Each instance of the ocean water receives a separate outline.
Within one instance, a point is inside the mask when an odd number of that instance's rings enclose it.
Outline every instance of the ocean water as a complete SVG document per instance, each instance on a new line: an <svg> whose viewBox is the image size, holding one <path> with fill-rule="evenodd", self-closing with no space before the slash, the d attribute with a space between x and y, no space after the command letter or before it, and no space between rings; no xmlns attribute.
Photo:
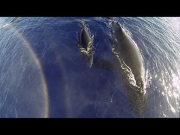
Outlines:
<svg viewBox="0 0 180 135"><path fill-rule="evenodd" d="M137 118L131 107L128 99L126 95L126 91L119 72L115 71L109 71L99 68L94 67L88 68L77 46L79 35L82 25L75 19L86 20L86 24L94 38L94 47L95 49L94 58L100 58L112 61L113 57L111 50L111 44L108 37L111 30L110 23L110 18L102 17L21 17L14 19L14 17L1 17L0 20L0 107L0 117L7 118L35 117L84 118ZM148 103L145 118L176 118L180 117L180 56L180 18L174 17L114 17L127 31L138 47L144 60L145 65L147 94L148 94Z"/></svg>

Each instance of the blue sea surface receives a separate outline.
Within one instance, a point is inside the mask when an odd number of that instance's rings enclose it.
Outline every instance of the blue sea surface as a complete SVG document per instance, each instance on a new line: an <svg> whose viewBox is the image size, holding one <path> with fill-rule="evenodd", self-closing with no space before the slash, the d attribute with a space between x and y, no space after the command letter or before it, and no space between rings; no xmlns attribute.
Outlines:
<svg viewBox="0 0 180 135"><path fill-rule="evenodd" d="M108 37L111 33L110 18L102 17L20 17L13 21L14 17L1 17L0 20L0 107L0 118L39 118L43 117L58 118L137 118L138 116L133 112L126 94L125 87L121 78L121 74L117 71L109 71L93 66L89 68L83 58L78 46L79 34L82 26L77 20L86 20L85 24L89 29L94 38L94 44L95 52L93 57L109 60L113 60L112 47ZM145 118L176 118L180 117L180 40L180 18L176 17L114 17L127 31L138 47L144 60L145 66L147 94L148 94L148 103Z"/></svg>

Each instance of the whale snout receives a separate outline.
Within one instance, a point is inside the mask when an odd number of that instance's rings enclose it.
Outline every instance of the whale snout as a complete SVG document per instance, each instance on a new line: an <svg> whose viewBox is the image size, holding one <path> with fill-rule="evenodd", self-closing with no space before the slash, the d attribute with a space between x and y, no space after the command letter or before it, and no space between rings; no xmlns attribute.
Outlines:
<svg viewBox="0 0 180 135"><path fill-rule="evenodd" d="M111 25L113 29L115 29L119 28L119 26L118 22L114 21L111 21Z"/></svg>

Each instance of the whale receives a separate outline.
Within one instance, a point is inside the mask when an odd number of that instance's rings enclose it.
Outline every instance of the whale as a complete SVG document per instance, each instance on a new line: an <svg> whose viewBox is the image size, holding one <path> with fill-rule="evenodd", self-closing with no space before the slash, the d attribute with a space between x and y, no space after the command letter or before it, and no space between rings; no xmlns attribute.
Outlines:
<svg viewBox="0 0 180 135"><path fill-rule="evenodd" d="M20 17L16 17L11 20L10 22L4 25L4 24L2 28L8 27L7 26L10 26L12 23L15 22L16 20L19 19ZM1 28L0 29L1 29Z"/></svg>
<svg viewBox="0 0 180 135"><path fill-rule="evenodd" d="M79 24L83 25L82 26L79 36L78 46L79 50L82 54L85 60L88 67L90 68L92 66L93 62L94 47L93 43L94 35L91 35L90 30L86 27L85 22L86 21L79 20L75 20L81 23Z"/></svg>
<svg viewBox="0 0 180 135"><path fill-rule="evenodd" d="M131 106L133 110L138 117L144 117L146 112L147 106L147 96L146 87L145 72L144 61L139 49L137 45L132 39L125 29L119 24L119 22L112 20L111 23L111 30L112 28L110 39L109 37L112 47L112 52L114 57L115 65L120 70L122 77L122 79L126 87L126 92Z"/></svg>
<svg viewBox="0 0 180 135"><path fill-rule="evenodd" d="M9 22L10 23L12 23L16 21L16 20L20 18L21 17L15 17L14 19Z"/></svg>
<svg viewBox="0 0 180 135"><path fill-rule="evenodd" d="M94 61L94 65L98 68L102 68L108 71L111 71L116 70L120 72L122 80L125 86L126 90L127 97L129 101L131 107L133 111L138 117L142 118L145 116L147 105L147 97L145 76L145 72L144 61L139 49L138 48L136 44L132 39L125 29L116 21L112 19L110 23L111 27L111 34L109 35L108 36L111 44L113 57L113 61L110 61L96 58Z"/></svg>

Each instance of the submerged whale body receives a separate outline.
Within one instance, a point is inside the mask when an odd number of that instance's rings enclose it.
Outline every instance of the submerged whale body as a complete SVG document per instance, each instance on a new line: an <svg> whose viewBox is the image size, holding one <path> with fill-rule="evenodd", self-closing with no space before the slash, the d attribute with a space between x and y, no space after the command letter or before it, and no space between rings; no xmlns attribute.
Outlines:
<svg viewBox="0 0 180 135"><path fill-rule="evenodd" d="M85 21L77 20L75 20L81 23L82 24L82 28L80 32L79 38L79 42L78 45L79 49L83 56L86 62L88 67L91 67L93 63L94 45L93 47L93 35L92 37L89 30L85 25Z"/></svg>
<svg viewBox="0 0 180 135"><path fill-rule="evenodd" d="M114 61L112 62L105 60L95 60L94 64L96 67L111 71L112 70L116 70L120 71L122 78L123 81L126 87L126 92L131 106L133 110L138 117L144 117L146 111L147 105L147 97L145 87L145 72L143 59L137 46L135 43L121 26L118 22L117 22L113 20L111 21L112 31L112 36L109 37L110 40L112 45L112 52L114 57Z"/></svg>

